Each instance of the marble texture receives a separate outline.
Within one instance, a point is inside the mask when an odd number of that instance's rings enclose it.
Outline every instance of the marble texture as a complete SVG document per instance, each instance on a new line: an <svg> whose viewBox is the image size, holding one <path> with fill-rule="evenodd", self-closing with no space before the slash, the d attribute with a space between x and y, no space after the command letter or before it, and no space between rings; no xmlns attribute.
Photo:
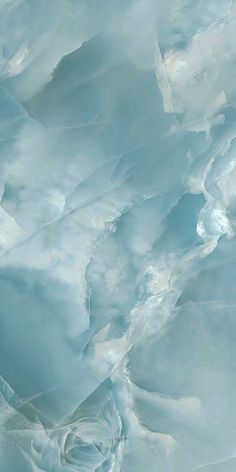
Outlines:
<svg viewBox="0 0 236 472"><path fill-rule="evenodd" d="M0 472L236 472L236 235L236 0L0 0L0 397Z"/></svg>

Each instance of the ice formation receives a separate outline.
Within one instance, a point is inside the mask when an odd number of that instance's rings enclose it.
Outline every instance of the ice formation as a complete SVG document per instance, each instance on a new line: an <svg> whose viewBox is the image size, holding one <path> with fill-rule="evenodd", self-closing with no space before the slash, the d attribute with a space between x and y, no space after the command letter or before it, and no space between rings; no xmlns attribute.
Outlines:
<svg viewBox="0 0 236 472"><path fill-rule="evenodd" d="M236 472L236 235L236 0L0 0L0 330L0 472Z"/></svg>

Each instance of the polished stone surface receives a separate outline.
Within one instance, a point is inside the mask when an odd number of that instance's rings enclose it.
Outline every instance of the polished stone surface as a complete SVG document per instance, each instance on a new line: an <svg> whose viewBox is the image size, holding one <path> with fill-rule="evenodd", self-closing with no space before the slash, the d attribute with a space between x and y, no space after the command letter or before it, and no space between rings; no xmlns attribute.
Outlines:
<svg viewBox="0 0 236 472"><path fill-rule="evenodd" d="M235 472L236 468L236 142L236 0L0 0L0 400L0 472Z"/></svg>

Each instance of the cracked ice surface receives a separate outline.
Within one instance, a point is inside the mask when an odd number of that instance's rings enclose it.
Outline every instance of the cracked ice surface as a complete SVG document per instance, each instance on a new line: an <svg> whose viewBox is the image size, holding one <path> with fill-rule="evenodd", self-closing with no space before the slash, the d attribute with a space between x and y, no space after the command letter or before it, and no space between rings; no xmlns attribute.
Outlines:
<svg viewBox="0 0 236 472"><path fill-rule="evenodd" d="M236 11L235 0L67 0L0 0L0 412L0 472L236 472L236 235Z"/></svg>

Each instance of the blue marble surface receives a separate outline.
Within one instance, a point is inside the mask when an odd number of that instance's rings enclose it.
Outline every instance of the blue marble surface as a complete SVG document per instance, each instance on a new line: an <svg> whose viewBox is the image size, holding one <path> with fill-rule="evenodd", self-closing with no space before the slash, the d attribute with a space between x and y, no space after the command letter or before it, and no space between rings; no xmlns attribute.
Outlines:
<svg viewBox="0 0 236 472"><path fill-rule="evenodd" d="M236 466L236 132L236 0L0 0L0 395L0 472L235 472Z"/></svg>

